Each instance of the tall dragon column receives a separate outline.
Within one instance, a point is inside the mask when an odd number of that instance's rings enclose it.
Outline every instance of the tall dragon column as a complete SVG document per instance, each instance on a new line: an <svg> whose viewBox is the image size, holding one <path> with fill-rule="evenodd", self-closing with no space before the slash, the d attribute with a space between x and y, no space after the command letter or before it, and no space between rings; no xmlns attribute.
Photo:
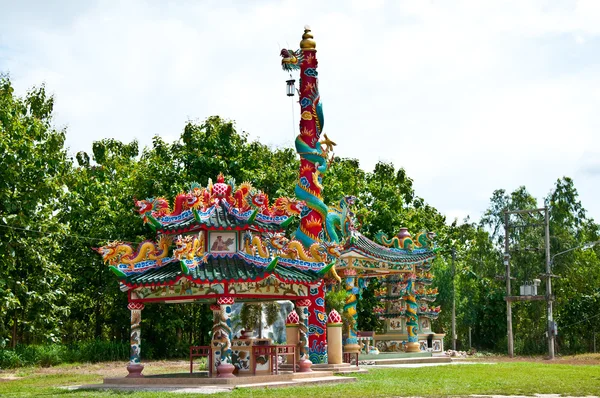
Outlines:
<svg viewBox="0 0 600 398"><path fill-rule="evenodd" d="M219 297L216 305L211 306L213 313L212 341L213 359L219 378L236 377L232 374L235 368L232 364L231 357L232 352L231 345L232 334L230 317L232 312L231 307L234 302L233 297Z"/></svg>
<svg viewBox="0 0 600 398"><path fill-rule="evenodd" d="M298 182L295 188L295 193L298 199L305 201L306 205L301 214L300 224L295 234L295 239L301 242L307 249L316 242L323 240L323 224L326 218L328 209L322 199L322 179L321 174L327 170L327 155L319 142L324 122L323 117L322 106L318 89L316 47L310 28L306 27L298 51L285 49L281 51L283 70L289 72L300 70L300 78L299 101L301 109L300 120L300 131L295 140L295 148L300 157L300 166Z"/></svg>
<svg viewBox="0 0 600 398"><path fill-rule="evenodd" d="M309 324L308 320L309 314L309 308L311 305L311 300L307 298L295 301L296 311L299 317L299 338L298 345L300 352L298 364L299 364L299 372L310 372L312 363L309 359L309 349L308 332Z"/></svg>
<svg viewBox="0 0 600 398"><path fill-rule="evenodd" d="M406 325L408 338L408 342L406 348L407 352L418 352L420 351L418 339L418 314L417 316L418 307L415 295L415 281L416 277L414 273L412 273L407 276L407 284L405 300L406 304Z"/></svg>
<svg viewBox="0 0 600 398"><path fill-rule="evenodd" d="M354 268L348 268L343 271L344 284L347 295L346 302L344 306L344 312L352 317L353 321L348 330L348 335L345 337L343 351L351 353L360 351L360 345L358 344L357 327L358 314L357 311L357 295L359 291L358 287L356 285L357 273Z"/></svg>
<svg viewBox="0 0 600 398"><path fill-rule="evenodd" d="M136 378L137 377L144 377L141 373L144 368L140 361L141 347L141 312L144 308L144 303L129 302L128 308L131 312L130 350L130 361L127 369L129 373L126 377Z"/></svg>
<svg viewBox="0 0 600 398"><path fill-rule="evenodd" d="M300 78L299 101L301 109L300 120L300 131L295 140L295 148L300 157L300 165L298 181L295 190L296 197L305 202L306 206L302 209L300 224L294 235L294 239L299 240L307 251L313 244L332 239L322 229L327 216L328 209L322 198L322 174L327 170L327 153L321 147L320 139L324 123L322 108L318 89L316 47L310 28L305 27L299 51L287 50L282 50L282 66L285 71L300 70ZM312 310L309 314L309 340L310 360L314 363L327 363L326 340L326 317L324 305L324 286L311 286L310 291L310 298L312 302Z"/></svg>

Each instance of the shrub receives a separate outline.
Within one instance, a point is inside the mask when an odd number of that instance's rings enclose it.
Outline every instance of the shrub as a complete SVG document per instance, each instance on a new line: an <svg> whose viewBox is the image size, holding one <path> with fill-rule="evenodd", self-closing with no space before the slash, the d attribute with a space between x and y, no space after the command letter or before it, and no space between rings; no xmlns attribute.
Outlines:
<svg viewBox="0 0 600 398"><path fill-rule="evenodd" d="M10 369L24 366L23 365L23 360L19 354L12 350L4 349L0 351L0 369Z"/></svg>

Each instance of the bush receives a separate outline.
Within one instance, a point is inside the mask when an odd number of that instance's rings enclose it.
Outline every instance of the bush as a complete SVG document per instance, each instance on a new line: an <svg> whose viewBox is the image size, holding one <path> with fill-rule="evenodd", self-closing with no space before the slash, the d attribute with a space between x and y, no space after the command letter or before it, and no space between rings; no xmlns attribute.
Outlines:
<svg viewBox="0 0 600 398"><path fill-rule="evenodd" d="M14 349L5 349L0 352L0 369L8 369L26 366L38 366L47 367L57 365L62 363L85 362L116 361L128 360L129 354L129 344L125 342L117 342L94 340L92 341L81 342L68 345L55 344L47 345L19 345Z"/></svg>
<svg viewBox="0 0 600 398"><path fill-rule="evenodd" d="M36 363L43 367L48 367L52 366L57 365L65 361L67 351L66 347L54 344L49 346L40 346L36 356Z"/></svg>
<svg viewBox="0 0 600 398"><path fill-rule="evenodd" d="M0 369L10 369L24 366L22 357L16 352L11 350L3 349L5 350L0 351Z"/></svg>

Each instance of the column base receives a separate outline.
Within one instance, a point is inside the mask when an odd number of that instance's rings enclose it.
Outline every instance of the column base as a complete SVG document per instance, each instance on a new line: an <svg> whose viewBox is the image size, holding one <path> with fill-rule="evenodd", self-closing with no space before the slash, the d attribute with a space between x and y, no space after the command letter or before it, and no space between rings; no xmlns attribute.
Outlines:
<svg viewBox="0 0 600 398"><path fill-rule="evenodd" d="M406 352L420 352L420 346L418 342L408 342L406 345Z"/></svg>
<svg viewBox="0 0 600 398"><path fill-rule="evenodd" d="M343 352L346 353L357 353L361 351L360 345L358 344L347 344L343 346Z"/></svg>
<svg viewBox="0 0 600 398"><path fill-rule="evenodd" d="M235 369L235 366L231 364L225 363L223 363L217 366L218 379L219 378L229 378L236 377L233 373Z"/></svg>
<svg viewBox="0 0 600 398"><path fill-rule="evenodd" d="M311 369L312 363L310 360L306 359L302 359L298 362L299 368L299 372L309 372L313 371Z"/></svg>
<svg viewBox="0 0 600 398"><path fill-rule="evenodd" d="M144 367L143 365L139 364L131 364L127 366L127 369L129 373L126 377L129 378L139 378L144 377L141 372L143 371Z"/></svg>

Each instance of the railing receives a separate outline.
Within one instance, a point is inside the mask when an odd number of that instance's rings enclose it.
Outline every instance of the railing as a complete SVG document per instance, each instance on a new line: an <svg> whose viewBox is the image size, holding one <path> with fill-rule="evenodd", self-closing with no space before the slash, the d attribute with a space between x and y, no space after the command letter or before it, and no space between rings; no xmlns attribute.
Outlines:
<svg viewBox="0 0 600 398"><path fill-rule="evenodd" d="M355 364L357 367L358 369L359 365L359 352L343 352L343 362L347 363L351 365L352 365L352 358L354 355L355 359Z"/></svg>
<svg viewBox="0 0 600 398"><path fill-rule="evenodd" d="M295 373L296 359L296 345L267 345L265 346L252 346L253 366L253 375L256 375L257 358L260 356L267 356L269 363L269 372L272 374L279 374L279 362L278 360L279 356L288 356L292 355L294 359L292 370Z"/></svg>
<svg viewBox="0 0 600 398"><path fill-rule="evenodd" d="M212 375L212 371L213 365L211 348L208 346L190 346L190 374L194 373L193 372L193 359L199 357L203 357L207 358L207 362L208 374L210 378Z"/></svg>

